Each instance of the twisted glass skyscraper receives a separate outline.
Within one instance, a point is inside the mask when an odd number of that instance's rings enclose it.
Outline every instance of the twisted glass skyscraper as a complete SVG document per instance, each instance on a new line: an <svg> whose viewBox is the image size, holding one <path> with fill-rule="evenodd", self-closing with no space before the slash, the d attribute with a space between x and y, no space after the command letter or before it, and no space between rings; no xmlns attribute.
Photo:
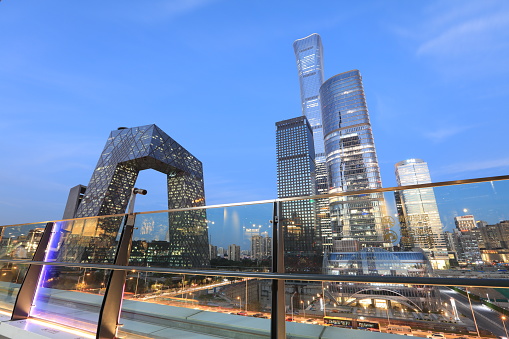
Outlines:
<svg viewBox="0 0 509 339"><path fill-rule="evenodd" d="M382 188L375 147L360 73L357 69L336 75L329 79L321 86L320 91L326 159L331 193L340 192L349 192L370 189ZM332 228L339 238L349 238L357 240L364 246L380 247L384 245L383 232L381 222L384 209L384 201L382 193L371 193L340 197L330 199L331 217Z"/></svg>
<svg viewBox="0 0 509 339"><path fill-rule="evenodd" d="M323 48L320 36L315 33L304 38L296 40L293 45L294 51L296 57L300 88L302 114L307 118L312 129L315 154L315 178L316 192L319 194L328 194L329 186L327 179L327 173L323 133L320 95L319 90L324 78L323 71ZM330 249L332 245L332 230L330 226L328 199L319 199L317 202L317 222L319 226L321 241L325 249Z"/></svg>

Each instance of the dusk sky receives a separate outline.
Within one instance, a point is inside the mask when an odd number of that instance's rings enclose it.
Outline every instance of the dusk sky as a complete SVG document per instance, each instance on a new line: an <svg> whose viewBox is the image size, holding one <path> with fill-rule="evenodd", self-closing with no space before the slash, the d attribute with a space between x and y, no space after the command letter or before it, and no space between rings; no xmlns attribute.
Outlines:
<svg viewBox="0 0 509 339"><path fill-rule="evenodd" d="M292 45L294 40L316 33L322 35L325 78L353 69L359 69L362 74L384 188L395 186L394 163L410 158L421 158L428 162L433 182L508 174L509 76L509 0L457 1L218 1L202 0L162 1L19 1L0 1L0 148L2 159L0 173L0 225L59 219L63 213L69 189L78 184L87 185L110 132L120 126L135 127L154 123L203 162L207 205L276 198L275 122L301 115L298 76ZM165 175L154 171L142 171L136 186L148 189L149 194L137 200L137 211L166 209Z"/></svg>

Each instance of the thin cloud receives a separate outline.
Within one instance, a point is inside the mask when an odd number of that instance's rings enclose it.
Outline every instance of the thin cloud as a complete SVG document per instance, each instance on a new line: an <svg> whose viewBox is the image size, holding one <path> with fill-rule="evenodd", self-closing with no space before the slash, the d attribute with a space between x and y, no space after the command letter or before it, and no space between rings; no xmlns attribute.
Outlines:
<svg viewBox="0 0 509 339"><path fill-rule="evenodd" d="M509 66L506 61L509 54L509 2L499 1L435 1L422 11L422 19L406 24L398 23L389 25L392 32L407 41L411 41L414 48L414 55L422 61L429 63L445 78L480 78L486 74L501 75L509 72Z"/></svg>
<svg viewBox="0 0 509 339"><path fill-rule="evenodd" d="M446 127L442 127L438 129L431 131L424 132L424 136L428 139L435 143L440 143L454 136L462 133L474 127L475 126L448 126Z"/></svg>
<svg viewBox="0 0 509 339"><path fill-rule="evenodd" d="M417 55L430 55L451 57L461 55L465 53L474 54L483 54L489 51L495 51L508 46L503 40L509 30L509 13L505 12L474 19L468 20L449 28L442 32L437 36L421 44L417 51Z"/></svg>
<svg viewBox="0 0 509 339"><path fill-rule="evenodd" d="M482 171L487 170L501 168L505 167L509 167L509 158L501 158L497 159L482 161L466 162L458 163L446 166L436 172L436 174L452 174L468 172Z"/></svg>

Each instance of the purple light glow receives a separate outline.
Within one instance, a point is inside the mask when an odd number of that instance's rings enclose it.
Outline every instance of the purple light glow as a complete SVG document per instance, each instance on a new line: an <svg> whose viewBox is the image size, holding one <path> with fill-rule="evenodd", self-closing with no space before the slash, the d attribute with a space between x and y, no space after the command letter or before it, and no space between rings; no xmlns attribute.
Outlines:
<svg viewBox="0 0 509 339"><path fill-rule="evenodd" d="M44 259L43 261L46 262L56 261L58 254L58 245L61 239L63 233L62 230L62 226L63 222L54 222L52 228L51 233ZM30 316L32 316L37 307L37 302L41 288L47 280L45 276L49 273L48 266L44 265L40 274L37 286L34 297L34 304L30 311Z"/></svg>

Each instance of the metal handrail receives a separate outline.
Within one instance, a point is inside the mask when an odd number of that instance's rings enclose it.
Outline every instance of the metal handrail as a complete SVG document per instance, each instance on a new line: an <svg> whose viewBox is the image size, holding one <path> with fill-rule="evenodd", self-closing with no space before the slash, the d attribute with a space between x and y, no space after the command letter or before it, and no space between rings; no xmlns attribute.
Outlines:
<svg viewBox="0 0 509 339"><path fill-rule="evenodd" d="M342 192L319 195L305 196L264 200L245 202L212 205L193 207L175 209L140 212L134 213L138 215L160 213L167 213L194 210L208 209L263 204L268 203L292 201L300 200L317 199L329 198L343 196L352 196L362 194L381 193L385 192L398 191L413 189L432 188L437 187L452 186L464 184L469 184L496 181L509 180L509 175L505 175L501 176L497 176L478 178L430 183L382 188L354 191ZM127 214L117 214L115 215L110 215L87 217L36 222L7 225L0 225L0 228L41 224L49 222L56 222L80 220L97 218L122 217Z"/></svg>
<svg viewBox="0 0 509 339"><path fill-rule="evenodd" d="M478 287L493 288L509 288L509 279L446 278L430 277L381 276L361 275L354 276L346 275L336 275L314 274L290 273L250 272L228 271L218 271L207 269L182 269L157 267L125 266L106 264L78 263L60 262L51 262L24 260L12 260L0 259L0 263L10 263L18 265L42 265L81 268L89 268L105 270L117 270L141 272L153 272L157 273L214 276L248 278L279 280L322 281L337 282L360 283L373 283L396 284L448 286Z"/></svg>

